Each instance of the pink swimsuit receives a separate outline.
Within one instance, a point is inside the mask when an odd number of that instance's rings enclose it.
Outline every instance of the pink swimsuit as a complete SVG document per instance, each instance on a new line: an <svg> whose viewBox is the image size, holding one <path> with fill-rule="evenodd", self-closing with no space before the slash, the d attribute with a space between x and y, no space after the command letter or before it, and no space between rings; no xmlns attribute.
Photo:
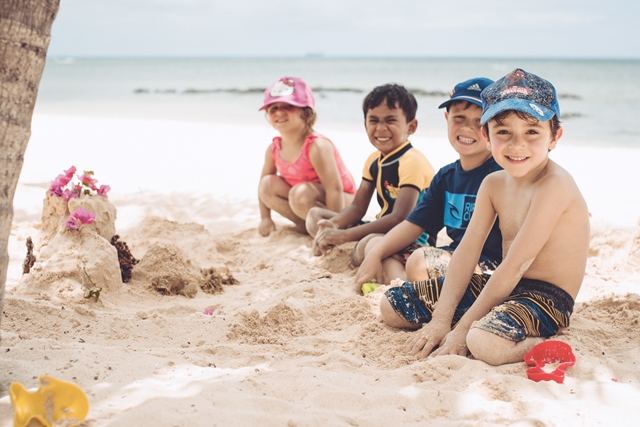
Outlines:
<svg viewBox="0 0 640 427"><path fill-rule="evenodd" d="M299 156L294 162L287 162L282 159L280 155L281 147L281 137L274 137L272 145L272 157L278 174L291 186L304 182L311 182L320 183L320 179L309 158L309 149L311 145L320 135L314 134L307 137L305 140ZM350 194L356 194L356 189L355 182L340 156L335 146L333 146L334 156L340 175L343 187L343 191Z"/></svg>

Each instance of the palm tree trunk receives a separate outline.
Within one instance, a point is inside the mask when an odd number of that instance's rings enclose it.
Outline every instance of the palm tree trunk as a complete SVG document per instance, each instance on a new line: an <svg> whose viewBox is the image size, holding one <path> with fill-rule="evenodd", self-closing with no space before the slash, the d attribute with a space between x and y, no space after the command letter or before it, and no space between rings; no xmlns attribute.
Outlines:
<svg viewBox="0 0 640 427"><path fill-rule="evenodd" d="M31 132L31 122L38 89L45 63L52 25L59 7L59 0L0 0L0 314L2 311L8 264L8 243L13 217L13 201L27 146Z"/></svg>

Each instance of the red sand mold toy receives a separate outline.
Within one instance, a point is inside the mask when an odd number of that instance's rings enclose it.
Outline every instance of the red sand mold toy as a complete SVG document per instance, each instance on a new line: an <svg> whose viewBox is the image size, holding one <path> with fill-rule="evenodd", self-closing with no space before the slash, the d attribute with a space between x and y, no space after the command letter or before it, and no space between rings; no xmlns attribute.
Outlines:
<svg viewBox="0 0 640 427"><path fill-rule="evenodd" d="M524 360L531 368L527 369L528 378L537 382L543 380L553 380L559 383L563 383L565 375L565 369L575 364L576 358L572 351L571 346L564 342L555 340L548 340L536 345L524 356ZM548 363L552 363L560 361L560 363L553 372L548 372L542 368Z"/></svg>

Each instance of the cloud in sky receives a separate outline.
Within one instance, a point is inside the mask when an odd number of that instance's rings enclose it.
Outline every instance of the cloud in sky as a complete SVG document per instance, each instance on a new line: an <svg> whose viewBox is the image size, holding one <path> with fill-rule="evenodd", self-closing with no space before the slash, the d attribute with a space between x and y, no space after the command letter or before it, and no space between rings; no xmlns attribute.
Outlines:
<svg viewBox="0 0 640 427"><path fill-rule="evenodd" d="M49 54L53 56L299 56L311 53L320 53L329 56L539 57L582 58L640 58L640 31L637 20L640 15L640 3L636 0L541 0L537 2L519 2L499 0L394 0L308 0L296 2L280 0L108 0L61 0L60 10L53 27Z"/></svg>

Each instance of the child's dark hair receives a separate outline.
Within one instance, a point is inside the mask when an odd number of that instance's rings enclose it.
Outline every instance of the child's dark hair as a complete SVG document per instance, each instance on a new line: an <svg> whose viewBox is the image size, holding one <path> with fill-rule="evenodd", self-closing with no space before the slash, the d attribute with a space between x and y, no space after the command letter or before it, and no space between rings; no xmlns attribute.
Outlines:
<svg viewBox="0 0 640 427"><path fill-rule="evenodd" d="M489 135L489 128L488 126L490 121L495 120L498 125L503 125L503 120L513 113L520 119L528 122L532 124L539 121L527 113L517 110L506 110L497 114L493 117L486 123L482 126L486 135ZM551 136L555 138L559 129L561 128L561 122L555 114L549 121L550 125Z"/></svg>
<svg viewBox="0 0 640 427"><path fill-rule="evenodd" d="M415 119L417 108L417 102L414 96L403 86L396 84L386 84L374 88L365 98L363 102L363 111L365 119L368 111L376 107L386 100L386 104L390 109L394 109L398 106L403 112L408 123Z"/></svg>

